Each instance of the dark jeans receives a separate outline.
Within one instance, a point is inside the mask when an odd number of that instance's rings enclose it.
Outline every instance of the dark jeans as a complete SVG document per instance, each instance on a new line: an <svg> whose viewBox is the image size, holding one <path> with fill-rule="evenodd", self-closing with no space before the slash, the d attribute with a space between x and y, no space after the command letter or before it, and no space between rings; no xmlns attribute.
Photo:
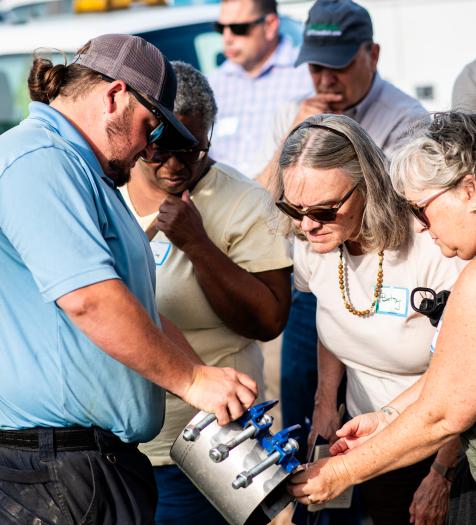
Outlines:
<svg viewBox="0 0 476 525"><path fill-rule="evenodd" d="M95 431L97 450L56 451L54 446L53 429L42 429L39 433L39 449L14 448L0 445L0 525L152 525L155 506L157 499L152 469L146 456L140 453L135 446L125 444L111 434L100 430Z"/></svg>
<svg viewBox="0 0 476 525"><path fill-rule="evenodd" d="M292 304L289 318L283 334L281 361L281 404L283 427L300 424L302 428L298 436L300 449L297 456L301 462L305 462L307 454L307 438L314 408L314 397L317 386L317 342L316 317L316 297L311 293L303 293L293 288Z"/></svg>
<svg viewBox="0 0 476 525"><path fill-rule="evenodd" d="M408 525L410 521L409 507L413 499L414 494L421 482L428 474L434 458L433 456L413 465L389 472L367 481L363 483L359 486L362 497L364 507L369 515L372 519L374 525Z"/></svg>
<svg viewBox="0 0 476 525"><path fill-rule="evenodd" d="M156 512L155 519L156 525L226 525L228 523L208 501L177 466L173 465L154 467L154 473L159 495L159 501Z"/></svg>

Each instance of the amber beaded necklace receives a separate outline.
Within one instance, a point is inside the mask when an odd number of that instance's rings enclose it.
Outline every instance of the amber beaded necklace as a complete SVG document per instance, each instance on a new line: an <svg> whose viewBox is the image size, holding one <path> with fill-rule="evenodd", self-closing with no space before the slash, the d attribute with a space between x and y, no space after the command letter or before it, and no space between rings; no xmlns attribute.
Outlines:
<svg viewBox="0 0 476 525"><path fill-rule="evenodd" d="M346 291L344 276L344 262L343 245L339 245L339 256L338 275L339 287L345 308L352 314L361 317L369 316L374 312L378 298L380 295L383 283L383 266L384 252L382 251L378 253L379 259L377 277L373 301L369 309L363 310L358 310L353 307L348 299L349 295Z"/></svg>

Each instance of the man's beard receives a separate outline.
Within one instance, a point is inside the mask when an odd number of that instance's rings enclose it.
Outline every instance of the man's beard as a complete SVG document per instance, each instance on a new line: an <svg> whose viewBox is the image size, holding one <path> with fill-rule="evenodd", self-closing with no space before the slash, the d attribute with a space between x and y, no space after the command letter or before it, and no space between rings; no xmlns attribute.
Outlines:
<svg viewBox="0 0 476 525"><path fill-rule="evenodd" d="M114 181L116 187L120 187L128 183L130 179L131 175L131 169L130 165L124 166L124 161L120 161L119 159L112 159L108 161L108 171L110 176Z"/></svg>
<svg viewBox="0 0 476 525"><path fill-rule="evenodd" d="M132 107L130 106L122 117L111 123L106 126L106 133L110 141L111 147L111 157L107 161L108 170L107 175L114 180L116 187L124 186L130 180L131 174L131 170L130 159L122 159L118 158L118 150L122 151L124 147L130 147L130 132L132 116ZM117 148L118 143L123 147Z"/></svg>

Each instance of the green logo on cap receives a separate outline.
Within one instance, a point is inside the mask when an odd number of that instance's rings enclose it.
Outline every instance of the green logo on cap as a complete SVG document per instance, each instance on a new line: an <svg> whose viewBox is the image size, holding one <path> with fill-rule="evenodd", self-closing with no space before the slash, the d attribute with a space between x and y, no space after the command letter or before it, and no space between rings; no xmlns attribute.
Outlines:
<svg viewBox="0 0 476 525"><path fill-rule="evenodd" d="M331 37L338 37L342 35L342 31L338 25L332 24L323 24L315 23L313 24L308 24L306 28L306 33L305 31L306 36Z"/></svg>

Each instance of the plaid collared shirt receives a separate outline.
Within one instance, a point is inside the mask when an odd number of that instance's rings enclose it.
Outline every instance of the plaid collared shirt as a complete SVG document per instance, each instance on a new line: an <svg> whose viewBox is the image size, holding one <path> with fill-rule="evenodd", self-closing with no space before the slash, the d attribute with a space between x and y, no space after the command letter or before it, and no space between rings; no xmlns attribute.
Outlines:
<svg viewBox="0 0 476 525"><path fill-rule="evenodd" d="M228 61L210 75L209 81L213 89L218 107L218 113L210 156L219 161L230 165L251 178L265 168L258 161L261 157L259 152L266 139L266 134L271 131L273 115L280 106L293 99L302 97L312 91L312 83L306 64L294 69L297 52L288 39L282 38L275 51L257 76L251 77L240 66Z"/></svg>
<svg viewBox="0 0 476 525"><path fill-rule="evenodd" d="M403 92L376 73L371 88L364 99L355 106L346 110L345 114L356 121L364 128L379 147L390 157L400 138L410 127L428 116L428 112L424 108L419 101ZM264 144L260 151L257 164L266 166L281 145L297 116L302 102L306 97L302 97L286 103L273 115L273 122Z"/></svg>

